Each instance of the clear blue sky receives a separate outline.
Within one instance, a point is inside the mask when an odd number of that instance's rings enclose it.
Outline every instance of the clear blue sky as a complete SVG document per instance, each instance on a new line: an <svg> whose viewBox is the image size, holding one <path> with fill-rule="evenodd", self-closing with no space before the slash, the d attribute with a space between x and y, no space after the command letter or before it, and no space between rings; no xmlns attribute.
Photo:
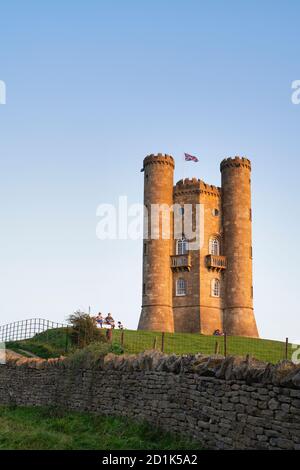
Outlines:
<svg viewBox="0 0 300 470"><path fill-rule="evenodd" d="M237 154L249 156L253 163L253 230L255 311L260 332L263 337L300 339L299 284L300 251L298 245L300 235L299 206L299 141L300 107L291 103L291 82L300 78L299 1L279 1L117 0L57 1L10 0L1 4L0 27L0 78L7 84L7 104L0 107L0 193L1 225L0 266L0 323L36 316L60 321L77 308L110 311L128 327L136 327L141 305L141 241L99 241L96 237L96 209L101 202L115 203L119 195L128 195L130 202L142 202L142 186L141 161L146 154L160 152L173 154L177 162L176 178L181 178L180 160L183 150L198 155L201 163L187 165L187 176L196 176L212 184L220 184L219 164L222 158Z"/></svg>

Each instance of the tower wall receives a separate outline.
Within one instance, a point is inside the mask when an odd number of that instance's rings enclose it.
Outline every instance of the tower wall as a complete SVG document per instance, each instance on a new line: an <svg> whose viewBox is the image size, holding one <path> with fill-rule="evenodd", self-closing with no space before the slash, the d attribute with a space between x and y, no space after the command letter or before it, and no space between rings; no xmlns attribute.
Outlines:
<svg viewBox="0 0 300 470"><path fill-rule="evenodd" d="M217 329L223 330L223 273L216 270L209 269L206 262L206 258L209 253L209 241L212 236L217 236L221 239L221 192L220 188L207 184L201 181L200 194L200 202L203 206L204 214L203 241L203 245L200 250L200 264L199 268L200 272L200 333L210 335ZM213 297L211 291L211 284L214 279L218 279L221 284L221 297ZM218 215L213 214L214 209L218 211ZM223 254L221 245L221 254Z"/></svg>
<svg viewBox="0 0 300 470"><path fill-rule="evenodd" d="M189 247L189 253L191 261L191 266L188 272L173 273L173 307L175 331L182 332L202 333L210 335L217 329L223 330L223 297L213 297L211 294L211 284L212 280L217 278L222 282L222 273L214 271L208 268L206 262L206 257L209 252L209 240L212 235L216 234L220 235L221 230L220 203L220 197L221 193L220 188L207 184L196 178L180 180L174 188L174 202L181 205L190 204L193 206L193 232L196 228L195 211L197 205L201 204L202 208L201 217L205 218L202 226L201 241L203 243L201 247L194 250ZM187 295L182 297L176 295L176 280L183 277L187 283ZM218 216L213 215L214 209L218 209ZM174 255L175 253L176 240L174 243Z"/></svg>
<svg viewBox="0 0 300 470"><path fill-rule="evenodd" d="M251 164L248 159L236 157L223 160L220 167L222 176L222 208L224 253L227 257L227 266L225 277L224 328L227 334L253 337L257 337L258 333L253 310L252 264L252 233L251 210Z"/></svg>
<svg viewBox="0 0 300 470"><path fill-rule="evenodd" d="M200 329L200 283L199 260L199 250L189 250L189 254L191 261L191 266L189 272L173 272L173 307L175 332L199 333ZM180 180L174 187L174 203L182 206L189 204L193 209L193 232L196 227L195 206L200 203L200 182L197 178ZM187 287L187 296L176 296L176 281L180 278L186 279ZM173 241L173 254L176 255L176 240ZM187 237L187 233L183 234Z"/></svg>
<svg viewBox="0 0 300 470"><path fill-rule="evenodd" d="M160 227L158 239L151 239L151 215L153 210L151 204L165 204L170 208L173 204L173 189L174 161L172 157L168 155L159 154L157 155L149 155L144 160L144 204L148 211L148 238L144 238L143 263L143 296L142 309L138 329L170 332L174 332L174 325L172 305L172 281L170 261L170 255L172 254L173 240L173 231L172 214L170 218L170 236L167 240L163 238L162 229L163 216L160 213Z"/></svg>

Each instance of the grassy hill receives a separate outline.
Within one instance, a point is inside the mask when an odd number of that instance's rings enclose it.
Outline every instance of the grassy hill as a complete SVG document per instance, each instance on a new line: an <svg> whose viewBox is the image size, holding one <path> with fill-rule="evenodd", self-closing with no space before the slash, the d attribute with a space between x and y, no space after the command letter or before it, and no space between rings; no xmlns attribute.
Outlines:
<svg viewBox="0 0 300 470"><path fill-rule="evenodd" d="M50 329L44 332L37 334L32 338L27 340L6 342L6 346L7 348L22 354L27 351L36 355L42 358L52 358L61 356L66 354L66 352L71 350L70 345L71 344L70 337L70 331L66 328L58 328L56 329Z"/></svg>
<svg viewBox="0 0 300 470"><path fill-rule="evenodd" d="M169 434L155 427L141 423L137 423L123 418L96 416L87 414L63 411L59 409L34 407L23 407L11 408L0 405L0 450L136 450L140 449L155 450L159 449L170 450L181 449L186 450L199 449L199 444Z"/></svg>
<svg viewBox="0 0 300 470"><path fill-rule="evenodd" d="M213 354L217 352L224 355L224 337L209 336L197 334L183 333L165 333L163 342L164 352L180 354L196 353ZM226 342L227 342L226 349L227 354L239 355L244 356L248 354L258 359L275 363L285 358L285 350L286 346L285 342L255 338L249 338L234 336L228 336ZM162 345L162 334L153 332L126 330L124 333L124 348L125 352L134 353L153 348L156 341L156 347L160 349ZM114 331L114 341L121 343L121 331ZM288 358L291 358L292 350L292 345L288 344Z"/></svg>
<svg viewBox="0 0 300 470"><path fill-rule="evenodd" d="M213 354L217 352L224 355L224 337L207 336L198 334L182 333L166 333L163 339L161 333L145 331L125 330L123 333L119 330L113 330L113 350L119 353L123 352L128 353L136 353L155 348L160 349L163 347L165 353L188 354L196 353ZM70 330L63 328L59 328L43 332L28 340L7 343L7 347L16 351L25 350L44 358L55 357L72 353L76 349L71 347L70 334ZM248 354L258 359L275 363L285 358L285 342L262 339L239 337L233 336L227 338L227 354L231 354L244 356ZM292 345L288 344L288 358L291 358L292 350Z"/></svg>

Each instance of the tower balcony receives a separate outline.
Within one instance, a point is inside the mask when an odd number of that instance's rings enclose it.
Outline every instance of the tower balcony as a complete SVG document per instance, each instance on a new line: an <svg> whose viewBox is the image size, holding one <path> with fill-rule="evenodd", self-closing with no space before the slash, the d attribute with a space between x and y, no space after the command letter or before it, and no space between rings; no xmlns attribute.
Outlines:
<svg viewBox="0 0 300 470"><path fill-rule="evenodd" d="M182 255L175 255L171 256L171 269L174 271L190 271L191 265L191 255L189 254L184 254Z"/></svg>
<svg viewBox="0 0 300 470"><path fill-rule="evenodd" d="M227 268L227 260L226 256L216 255L211 255L211 254L206 256L206 264L208 268L213 270L220 271L221 271Z"/></svg>

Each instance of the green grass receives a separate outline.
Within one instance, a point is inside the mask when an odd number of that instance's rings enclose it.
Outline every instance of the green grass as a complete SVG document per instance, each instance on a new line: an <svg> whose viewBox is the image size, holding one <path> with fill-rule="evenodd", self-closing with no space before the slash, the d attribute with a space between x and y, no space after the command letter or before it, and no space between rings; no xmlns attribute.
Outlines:
<svg viewBox="0 0 300 470"><path fill-rule="evenodd" d="M12 341L7 343L6 347L20 354L24 354L21 350L25 350L45 359L58 357L66 354L66 347L70 353L71 349L70 333L67 328L58 328L54 329L50 329L44 332L37 334L32 338L27 340L17 341Z"/></svg>
<svg viewBox="0 0 300 470"><path fill-rule="evenodd" d="M21 349L31 352L42 358L58 357L61 355L72 354L77 350L73 347L72 349L68 330L65 328L61 328L47 331L37 335L32 339L18 342L8 343L7 347L17 352ZM215 353L216 349L216 343L218 343L218 352L224 355L224 337L207 336L198 334L182 333L166 333L164 337L164 353L189 354L202 353L211 355ZM279 341L231 336L227 338L227 354L245 356L248 354L257 359L270 362L275 363L285 358L285 343ZM112 350L117 353L138 353L155 347L160 350L162 346L162 334L158 332L127 330L123 331L124 337L124 341L121 347L121 330L113 330L113 348L104 346L105 352L109 352ZM288 346L288 358L290 359L293 351L291 343ZM98 353L97 346L93 352ZM66 353L66 343L69 347ZM99 352L102 353L102 345Z"/></svg>
<svg viewBox="0 0 300 470"><path fill-rule="evenodd" d="M122 418L98 416L64 411L52 408L17 407L13 408L0 406L0 450L138 450L174 450L179 449L186 450L199 449L199 444L162 431L156 427L143 423L138 423Z"/></svg>
<svg viewBox="0 0 300 470"><path fill-rule="evenodd" d="M164 350L166 353L187 354L203 353L211 355L215 353L216 349L216 343L218 343L218 350L220 354L224 354L224 337L209 336L197 334L183 333L165 333L164 338ZM275 363L285 358L285 343L278 341L254 338L250 338L231 336L227 338L227 354L245 356L249 354L257 359ZM161 350L162 344L162 334L148 331L141 331L125 330L123 346L124 352L131 353L137 353L148 349L152 349L155 343L157 348ZM113 332L114 343L121 343L121 333L118 329ZM291 358L292 350L292 344L288 345L288 358Z"/></svg>

